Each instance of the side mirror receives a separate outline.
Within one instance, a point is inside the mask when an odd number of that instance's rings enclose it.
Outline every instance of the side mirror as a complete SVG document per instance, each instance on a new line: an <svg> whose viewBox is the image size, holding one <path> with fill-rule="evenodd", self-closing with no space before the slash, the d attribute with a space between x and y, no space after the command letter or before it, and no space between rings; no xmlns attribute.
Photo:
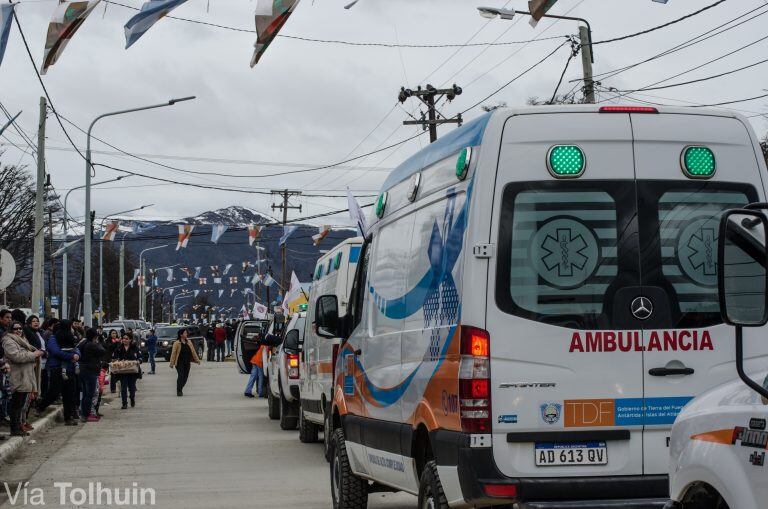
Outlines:
<svg viewBox="0 0 768 509"><path fill-rule="evenodd" d="M736 326L736 366L738 374L743 382L762 396L764 403L768 404L768 379L760 383L750 378L744 368L743 327L759 327L768 323L768 252L765 247L768 236L768 221L763 213L755 210L730 210L723 214L719 229L717 270L718 274L718 295L722 317L725 323Z"/></svg>
<svg viewBox="0 0 768 509"><path fill-rule="evenodd" d="M289 350L298 351L300 347L299 331L297 329L293 329L287 333L283 342L283 349Z"/></svg>
<svg viewBox="0 0 768 509"><path fill-rule="evenodd" d="M338 337L338 326L339 322L338 305L338 298L334 295L324 295L319 297L316 303L315 314L315 325L317 329L317 335L326 338L333 338Z"/></svg>
<svg viewBox="0 0 768 509"><path fill-rule="evenodd" d="M766 235L768 231L768 222L761 212L745 210L732 210L726 212L721 219L718 247L718 291L722 318L728 324L736 326L757 327L765 325L768 321L768 255L766 251Z"/></svg>

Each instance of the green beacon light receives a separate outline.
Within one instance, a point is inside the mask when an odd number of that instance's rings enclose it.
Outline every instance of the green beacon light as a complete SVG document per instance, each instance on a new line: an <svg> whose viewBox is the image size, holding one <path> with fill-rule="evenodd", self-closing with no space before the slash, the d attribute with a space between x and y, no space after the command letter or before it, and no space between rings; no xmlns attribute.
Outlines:
<svg viewBox="0 0 768 509"><path fill-rule="evenodd" d="M302 312L307 311L308 307L308 304L300 304L298 307L299 311Z"/></svg>
<svg viewBox="0 0 768 509"><path fill-rule="evenodd" d="M689 146L684 149L681 158L681 165L684 172L688 177L698 179L705 179L710 178L714 175L716 168L715 156L710 148L702 146Z"/></svg>
<svg viewBox="0 0 768 509"><path fill-rule="evenodd" d="M379 197L376 202L375 209L375 213L378 218L382 218L384 214L386 208L388 193L384 191Z"/></svg>
<svg viewBox="0 0 768 509"><path fill-rule="evenodd" d="M472 147L466 147L460 152L457 160L456 169L456 177L460 180L464 180L467 176L469 169L471 161L472 155Z"/></svg>
<svg viewBox="0 0 768 509"><path fill-rule="evenodd" d="M584 153L578 146L572 145L557 145L550 148L547 157L547 166L550 173L557 178L575 178L579 177L585 172L586 160Z"/></svg>

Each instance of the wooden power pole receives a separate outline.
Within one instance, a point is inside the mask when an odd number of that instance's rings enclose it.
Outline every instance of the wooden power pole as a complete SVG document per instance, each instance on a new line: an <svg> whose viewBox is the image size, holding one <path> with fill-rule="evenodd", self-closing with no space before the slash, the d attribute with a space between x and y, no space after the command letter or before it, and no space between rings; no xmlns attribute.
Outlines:
<svg viewBox="0 0 768 509"><path fill-rule="evenodd" d="M459 114L454 118L447 118L436 110L436 102L443 97L446 97L448 101L452 101L457 96L462 94L462 89L454 84L452 88L448 89L436 89L432 85L428 84L424 90L420 85L416 90L407 89L402 87L397 99L403 104L409 97L418 97L427 107L427 112L422 112L421 119L408 120L403 122L404 125L421 125L425 131L429 128L431 144L437 140L437 125L454 123L461 126L463 121L461 114Z"/></svg>
<svg viewBox="0 0 768 509"><path fill-rule="evenodd" d="M302 191L284 189L286 190L273 190L270 192L274 195L280 195L282 198L282 203L271 205L272 210L281 209L283 214L282 224L284 231L288 218L288 209L295 209L302 210L302 205L294 206L289 205L289 199L293 196L300 196ZM283 291L283 298L285 298L286 289L286 243L284 242L281 246L281 280L280 285Z"/></svg>

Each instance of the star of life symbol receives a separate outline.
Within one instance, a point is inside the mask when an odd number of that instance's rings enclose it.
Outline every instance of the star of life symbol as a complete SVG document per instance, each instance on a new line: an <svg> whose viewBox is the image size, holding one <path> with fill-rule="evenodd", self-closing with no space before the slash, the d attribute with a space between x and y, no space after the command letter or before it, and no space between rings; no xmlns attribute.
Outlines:
<svg viewBox="0 0 768 509"><path fill-rule="evenodd" d="M705 286L717 286L717 247L718 235L716 218L699 218L684 228L678 238L678 261L685 275L696 283Z"/></svg>
<svg viewBox="0 0 768 509"><path fill-rule="evenodd" d="M598 264L599 254L598 242L593 232L585 225L576 219L568 218L556 218L542 225L533 237L531 245L531 262L541 277L552 286L560 288L573 288L581 285L593 274Z"/></svg>
<svg viewBox="0 0 768 509"><path fill-rule="evenodd" d="M582 235L575 232L569 228L557 228L555 236L547 234L541 246L542 250L547 253L542 260L547 269L551 271L557 268L557 273L559 277L567 276L568 277L573 276L575 266L578 270L583 270L588 260L584 253L588 247Z"/></svg>

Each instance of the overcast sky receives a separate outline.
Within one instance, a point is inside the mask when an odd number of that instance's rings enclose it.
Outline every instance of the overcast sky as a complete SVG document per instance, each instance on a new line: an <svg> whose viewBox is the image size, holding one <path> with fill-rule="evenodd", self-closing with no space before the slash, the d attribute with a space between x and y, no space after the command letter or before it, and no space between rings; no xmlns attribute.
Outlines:
<svg viewBox="0 0 768 509"><path fill-rule="evenodd" d="M427 136L337 169L261 179L260 175L332 163L386 146L415 134L415 128L400 125L417 104L395 105L400 86L460 84L465 93L441 110L449 116L468 108L556 48L562 39L538 41L525 45L439 49L357 47L277 38L255 69L249 67L255 35L168 19L162 20L126 52L123 25L136 11L102 2L75 36L59 60L43 78L58 111L84 129L97 114L195 94L198 100L163 109L102 120L93 134L122 149L180 169L249 176L242 178L185 174L127 157L96 153L94 161L153 176L199 184L265 190L285 187L303 189L309 194L342 194L347 184L360 195L375 194L389 170L426 143ZM504 0L362 0L351 10L342 9L348 0L303 0L281 34L344 41L419 44L452 44L518 41L577 33L575 22L543 20L534 30L522 16L513 21L487 20L477 15L476 5L504 6ZM174 219L236 204L270 213L270 196L198 189L130 177L118 188L113 184L93 193L93 207L99 216L153 203L143 217ZM585 17L591 21L596 41L631 33L669 21L715 1L670 0L667 6L650 0L560 0L551 13ZM760 0L731 0L691 19L644 36L595 47L595 74L608 71L652 56L767 2ZM761 16L727 33L603 81L603 86L637 90L765 37L768 16ZM0 72L0 100L13 113L24 110L18 124L35 140L40 88L17 29L14 25ZM652 92L636 98L671 104L709 104L762 95L766 86L768 63L715 80ZM487 102L522 106L530 96L550 97L570 51L566 47ZM61 192L84 183L84 161L72 150L52 115L47 122L47 162L54 186ZM255 2L247 0L190 0L172 15L252 30ZM42 58L45 33L57 0L29 0L16 8L38 69ZM767 39L719 61L664 83L667 84L709 76L765 59ZM291 218L347 207L345 198L303 197L303 211L291 213ZM3 164L22 162L34 170L34 157L6 144ZM768 98L731 105L748 116L768 112ZM570 90L581 73L581 58L572 60L561 90ZM83 217L83 193L75 190L69 200L72 215ZM765 117L750 118L760 137L768 131ZM98 167L95 181L116 177L118 172ZM85 146L85 136L66 126L79 147ZM1 142L22 144L20 137L11 131ZM525 0L510 0L509 6L525 10ZM468 120L482 112L477 108L464 116ZM96 141L93 149L114 152ZM346 215L325 222L343 224ZM138 8L141 0L121 0Z"/></svg>

